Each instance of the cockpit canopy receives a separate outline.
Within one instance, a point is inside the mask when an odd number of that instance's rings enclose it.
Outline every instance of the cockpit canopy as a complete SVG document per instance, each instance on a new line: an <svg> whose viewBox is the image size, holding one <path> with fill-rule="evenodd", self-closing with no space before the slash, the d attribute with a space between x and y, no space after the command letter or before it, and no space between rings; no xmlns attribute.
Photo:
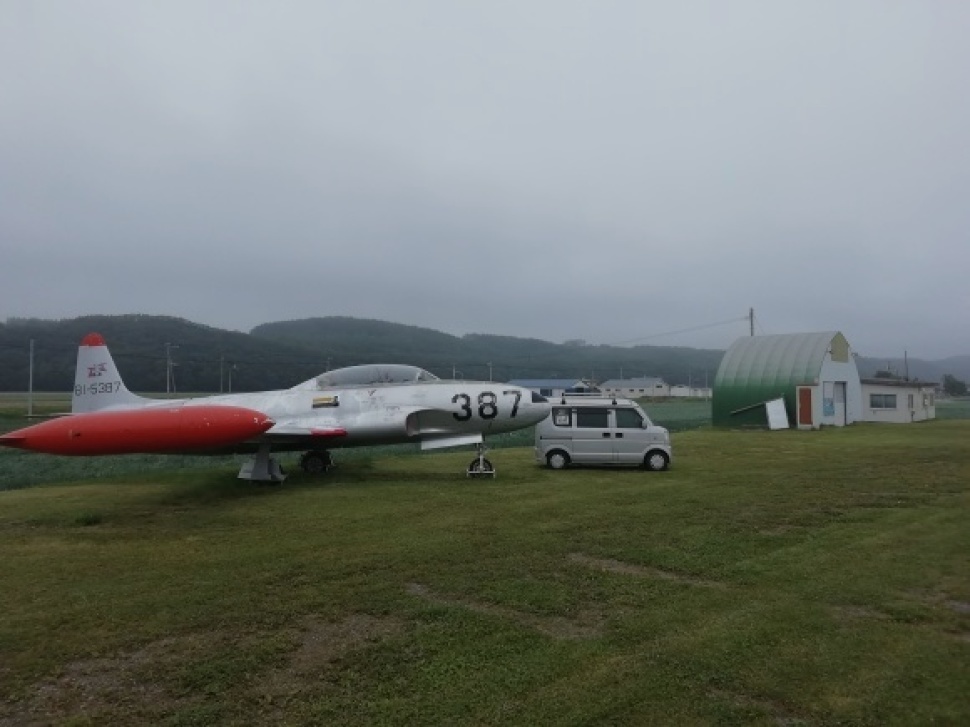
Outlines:
<svg viewBox="0 0 970 727"><path fill-rule="evenodd" d="M403 364L365 364L328 371L293 388L318 390L364 386L398 385L412 383L427 383L439 380L436 376L421 368Z"/></svg>

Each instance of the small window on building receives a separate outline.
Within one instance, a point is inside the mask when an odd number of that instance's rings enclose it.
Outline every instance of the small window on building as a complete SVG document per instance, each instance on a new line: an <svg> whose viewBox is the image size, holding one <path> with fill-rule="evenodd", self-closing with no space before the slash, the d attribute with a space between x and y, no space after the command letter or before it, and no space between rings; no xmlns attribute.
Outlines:
<svg viewBox="0 0 970 727"><path fill-rule="evenodd" d="M571 409L567 408L554 407L552 415L555 426L560 427L571 427L572 423Z"/></svg>
<svg viewBox="0 0 970 727"><path fill-rule="evenodd" d="M586 428L608 428L608 409L604 408L582 408L577 410L576 415L576 421L577 427Z"/></svg>
<svg viewBox="0 0 970 727"><path fill-rule="evenodd" d="M914 395L912 394L908 394L908 408L913 410L914 406Z"/></svg>
<svg viewBox="0 0 970 727"><path fill-rule="evenodd" d="M550 388L540 388L539 392L541 396L550 397L554 396L553 395L553 390Z"/></svg>
<svg viewBox="0 0 970 727"><path fill-rule="evenodd" d="M896 394L880 394L872 393L870 396L870 408L875 409L897 409L896 398Z"/></svg>

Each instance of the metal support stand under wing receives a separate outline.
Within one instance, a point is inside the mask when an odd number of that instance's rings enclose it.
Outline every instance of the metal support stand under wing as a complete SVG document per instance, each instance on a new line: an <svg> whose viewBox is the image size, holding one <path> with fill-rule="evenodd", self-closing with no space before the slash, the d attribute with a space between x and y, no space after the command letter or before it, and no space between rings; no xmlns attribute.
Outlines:
<svg viewBox="0 0 970 727"><path fill-rule="evenodd" d="M279 483L284 481L286 477L281 468L277 459L270 457L270 445L261 445L251 461L244 463L238 474L238 479Z"/></svg>

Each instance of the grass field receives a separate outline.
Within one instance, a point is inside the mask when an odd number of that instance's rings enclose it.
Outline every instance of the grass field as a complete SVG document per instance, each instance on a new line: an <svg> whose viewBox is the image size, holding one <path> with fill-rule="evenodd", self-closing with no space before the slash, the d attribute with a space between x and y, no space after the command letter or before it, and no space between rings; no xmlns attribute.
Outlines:
<svg viewBox="0 0 970 727"><path fill-rule="evenodd" d="M737 432L702 429L674 435L675 461L669 472L540 469L526 447L493 451L497 480L466 480L467 453L412 456L357 454L321 481L295 475L278 488L235 481L233 468L210 460L210 469L130 473L0 492L0 724L130 725L287 724L619 724L910 725L970 723L970 421L939 421L906 426L862 425L816 432Z"/></svg>

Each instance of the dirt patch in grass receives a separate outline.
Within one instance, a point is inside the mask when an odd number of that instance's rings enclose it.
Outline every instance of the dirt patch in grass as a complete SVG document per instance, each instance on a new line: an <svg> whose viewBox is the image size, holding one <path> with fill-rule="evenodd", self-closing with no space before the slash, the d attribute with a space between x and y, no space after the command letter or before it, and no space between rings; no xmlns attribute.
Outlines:
<svg viewBox="0 0 970 727"><path fill-rule="evenodd" d="M353 614L341 621L334 623L322 621L312 615L303 619L299 646L292 655L288 667L282 671L297 674L309 673L349 652L356 650L370 643L381 641L400 632L404 623L392 618L379 618L363 614Z"/></svg>
<svg viewBox="0 0 970 727"><path fill-rule="evenodd" d="M40 726L69 721L99 723L153 723L183 711L199 707L208 699L224 700L225 690L234 688L225 684L215 692L172 681L172 675L187 665L198 664L209 650L219 651L234 643L244 652L260 634L238 639L230 633L211 633L161 639L136 650L112 656L72 662L65 665L57 676L38 682L26 699L0 707L0 727ZM403 629L403 622L396 619L354 614L338 622L326 622L314 616L304 617L286 637L291 640L294 648L282 660L266 657L264 669L241 675L243 683L258 677L255 693L267 697L266 704L275 704L278 697L288 697L304 691L329 664L347 654L397 634Z"/></svg>
<svg viewBox="0 0 970 727"><path fill-rule="evenodd" d="M150 705L148 714L164 714L190 703L189 699L172 694L161 684L152 679L152 671L157 663L169 663L190 649L191 637L162 639L135 651L108 658L98 658L71 662L64 666L56 677L49 678L37 683L28 698L11 705L0 711L0 726L46 725L69 719L93 718L110 710L116 718L126 714L137 714L144 718L146 705Z"/></svg>
<svg viewBox="0 0 970 727"><path fill-rule="evenodd" d="M395 618L380 618L363 614L353 614L340 621L334 622L325 621L315 616L307 616L302 619L294 636L295 647L283 665L273 669L262 676L256 689L260 702L270 708L266 723L284 723L287 711L293 700L305 699L306 693L321 690L320 676L344 656L394 637L404 630L404 622Z"/></svg>
<svg viewBox="0 0 970 727"><path fill-rule="evenodd" d="M698 578L694 576L663 569L632 564L612 559L597 558L580 553L573 553L568 556L568 561L598 570L617 574L657 579L676 582L694 586L713 588L727 588L727 585L721 582Z"/></svg>
<svg viewBox="0 0 970 727"><path fill-rule="evenodd" d="M929 612L917 619L901 616L869 606L861 605L840 605L830 606L830 611L841 621L871 620L927 626L947 637L963 643L970 643L970 633L966 629L963 617L970 613L970 603L963 601L944 597L940 595L914 591L906 594L909 599L936 611ZM947 611L957 614L957 618L945 615Z"/></svg>
<svg viewBox="0 0 970 727"><path fill-rule="evenodd" d="M602 635L603 619L601 615L590 612L580 612L576 618L556 617L543 617L494 604L475 601L469 599L453 598L431 591L426 585L412 583L407 586L408 593L439 605L459 607L481 614L506 619L527 627L557 640L580 640L594 638Z"/></svg>
<svg viewBox="0 0 970 727"><path fill-rule="evenodd" d="M708 696L718 701L724 702L748 711L757 711L769 716L774 723L780 727L793 727L811 724L810 721L795 715L785 706L772 701L722 689L708 691Z"/></svg>
<svg viewBox="0 0 970 727"><path fill-rule="evenodd" d="M873 619L876 620L889 621L894 618L889 614L872 607L856 605L839 605L831 607L832 612L841 620Z"/></svg>

